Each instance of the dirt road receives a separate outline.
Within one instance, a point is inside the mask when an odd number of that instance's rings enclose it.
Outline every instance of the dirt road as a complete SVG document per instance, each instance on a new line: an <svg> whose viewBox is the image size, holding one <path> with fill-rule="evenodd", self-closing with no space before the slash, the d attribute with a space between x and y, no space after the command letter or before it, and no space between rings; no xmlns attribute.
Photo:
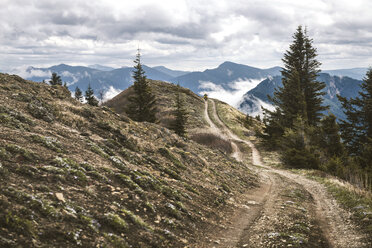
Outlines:
<svg viewBox="0 0 372 248"><path fill-rule="evenodd" d="M215 102L211 99L205 102L205 117L213 131L230 140L233 148L233 157L249 166L260 176L260 186L253 190L248 190L242 198L238 199L231 198L229 202L235 206L235 210L227 214L226 219L222 221L218 230L206 230L206 239L200 243L197 247L337 247L344 248L359 247L370 247L362 241L367 237L358 232L351 220L351 214L340 207L335 200L327 192L324 186L303 176L284 170L274 169L263 164L259 153L252 142L240 139L218 118ZM244 157L239 148L238 144L244 144L250 146L252 153L252 161L244 161ZM208 114L208 102L211 103L213 118L217 123L213 123Z"/></svg>

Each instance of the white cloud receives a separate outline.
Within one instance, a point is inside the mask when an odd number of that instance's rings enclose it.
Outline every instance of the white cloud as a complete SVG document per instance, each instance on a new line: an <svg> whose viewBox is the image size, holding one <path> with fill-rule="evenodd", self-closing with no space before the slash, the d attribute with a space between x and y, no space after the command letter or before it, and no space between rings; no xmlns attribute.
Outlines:
<svg viewBox="0 0 372 248"><path fill-rule="evenodd" d="M227 103L237 108L241 101L244 94L258 85L263 79L255 80L240 79L240 80L232 82L228 84L231 90L223 88L221 85L217 85L211 82L200 82L199 88L204 89L199 94L208 94L209 97L218 99Z"/></svg>
<svg viewBox="0 0 372 248"><path fill-rule="evenodd" d="M37 69L31 67L23 66L19 66L21 67L14 68L14 69L9 71L10 73L19 75L20 76L24 78L41 77L45 77L43 78L48 79L51 77L52 73L51 71L45 71Z"/></svg>
<svg viewBox="0 0 372 248"><path fill-rule="evenodd" d="M122 92L122 90L114 88L113 86L110 86L108 90L104 93L103 100L103 102L105 102L111 99L117 95L121 92Z"/></svg>
<svg viewBox="0 0 372 248"><path fill-rule="evenodd" d="M239 111L240 110L245 113L250 115L251 116L255 116L259 115L262 119L264 117L263 112L261 107L265 107L264 108L269 110L272 111L275 109L274 105L273 105L258 98L253 96L249 96L248 99L244 99L246 100L249 100L252 106L246 105L242 107L239 107ZM239 104L243 101L243 98Z"/></svg>

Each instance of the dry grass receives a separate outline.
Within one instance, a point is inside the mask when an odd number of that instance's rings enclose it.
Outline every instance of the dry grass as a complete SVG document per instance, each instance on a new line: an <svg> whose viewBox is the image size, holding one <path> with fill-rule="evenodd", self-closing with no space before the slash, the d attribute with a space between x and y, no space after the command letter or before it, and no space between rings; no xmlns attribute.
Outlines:
<svg viewBox="0 0 372 248"><path fill-rule="evenodd" d="M210 148L219 150L224 152L228 154L232 153L232 151L231 142L215 134L206 132L204 133L199 133L193 134L190 138L196 142L203 145L210 147Z"/></svg>
<svg viewBox="0 0 372 248"><path fill-rule="evenodd" d="M221 101L214 99L214 101L216 105L217 114L222 122L231 130L242 139L246 139L248 137L246 136L253 137L254 137L255 133L260 131L262 127L261 128L261 123L256 120L252 120L252 125L248 128L247 129L244 125L244 120L246 117L246 115L235 108Z"/></svg>

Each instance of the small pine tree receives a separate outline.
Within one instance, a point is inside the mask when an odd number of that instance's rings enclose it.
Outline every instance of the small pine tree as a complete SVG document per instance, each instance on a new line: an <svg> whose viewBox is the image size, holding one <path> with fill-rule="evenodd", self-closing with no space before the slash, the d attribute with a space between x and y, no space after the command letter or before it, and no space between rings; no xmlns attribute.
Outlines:
<svg viewBox="0 0 372 248"><path fill-rule="evenodd" d="M48 82L52 85L62 85L62 81L60 76L58 75L56 74L58 73L53 72L51 78L52 79Z"/></svg>
<svg viewBox="0 0 372 248"><path fill-rule="evenodd" d="M88 104L94 106L98 106L98 101L95 97L94 95L94 91L91 87L89 83L88 88L85 92L85 98Z"/></svg>
<svg viewBox="0 0 372 248"><path fill-rule="evenodd" d="M186 128L187 116L187 112L185 108L185 104L184 101L181 96L181 89L178 83L177 87L176 102L176 106L175 104L176 109L174 112L175 118L174 122L172 124L171 129L172 129L180 136L185 137L186 135Z"/></svg>
<svg viewBox="0 0 372 248"><path fill-rule="evenodd" d="M75 99L81 102L82 102L83 98L83 96L82 91L78 88L80 87L76 87L75 92Z"/></svg>
<svg viewBox="0 0 372 248"><path fill-rule="evenodd" d="M129 103L126 109L126 111L130 118L136 121L143 122L143 121L152 122L156 121L155 113L156 115L156 108L155 104L156 102L155 97L152 93L143 69L140 58L140 54L139 49L134 62L135 64L133 74L134 81L133 86L134 94L128 98Z"/></svg>

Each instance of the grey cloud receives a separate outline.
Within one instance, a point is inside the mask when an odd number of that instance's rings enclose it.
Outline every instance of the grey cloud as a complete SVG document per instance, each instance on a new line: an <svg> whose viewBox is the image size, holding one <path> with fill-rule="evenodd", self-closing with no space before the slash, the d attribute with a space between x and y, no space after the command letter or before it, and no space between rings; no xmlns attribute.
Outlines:
<svg viewBox="0 0 372 248"><path fill-rule="evenodd" d="M359 11L351 11L336 0L325 1L315 0L306 9L302 3L283 1L280 4L276 1L233 0L199 1L188 0L182 1L181 7L172 12L167 9L167 3L137 0L139 4L131 3L133 8L129 12L125 6L121 12L114 12L117 7L98 0L87 1L71 0L58 1L48 0L3 0L0 5L0 56L7 59L0 60L0 67L45 63L56 64L63 62L93 64L100 63L121 64L127 61L131 63L136 47L133 42L137 40L144 44L146 56L150 63L159 64L169 61L185 60L188 68L194 63L196 69L228 60L264 67L280 65L282 54L292 39L291 35L299 24L307 25L325 65L329 59L329 67L338 67L333 57L339 55L344 61L348 59L354 63L353 56L360 58L360 66L368 66L372 61L363 55L372 55L372 32L370 28L372 17L363 9L372 7L369 1L365 0ZM224 25L235 18L239 18L244 22L240 28L231 22L231 33ZM224 36L220 39L215 38L214 34L222 32ZM325 16L327 20L320 20Z"/></svg>

